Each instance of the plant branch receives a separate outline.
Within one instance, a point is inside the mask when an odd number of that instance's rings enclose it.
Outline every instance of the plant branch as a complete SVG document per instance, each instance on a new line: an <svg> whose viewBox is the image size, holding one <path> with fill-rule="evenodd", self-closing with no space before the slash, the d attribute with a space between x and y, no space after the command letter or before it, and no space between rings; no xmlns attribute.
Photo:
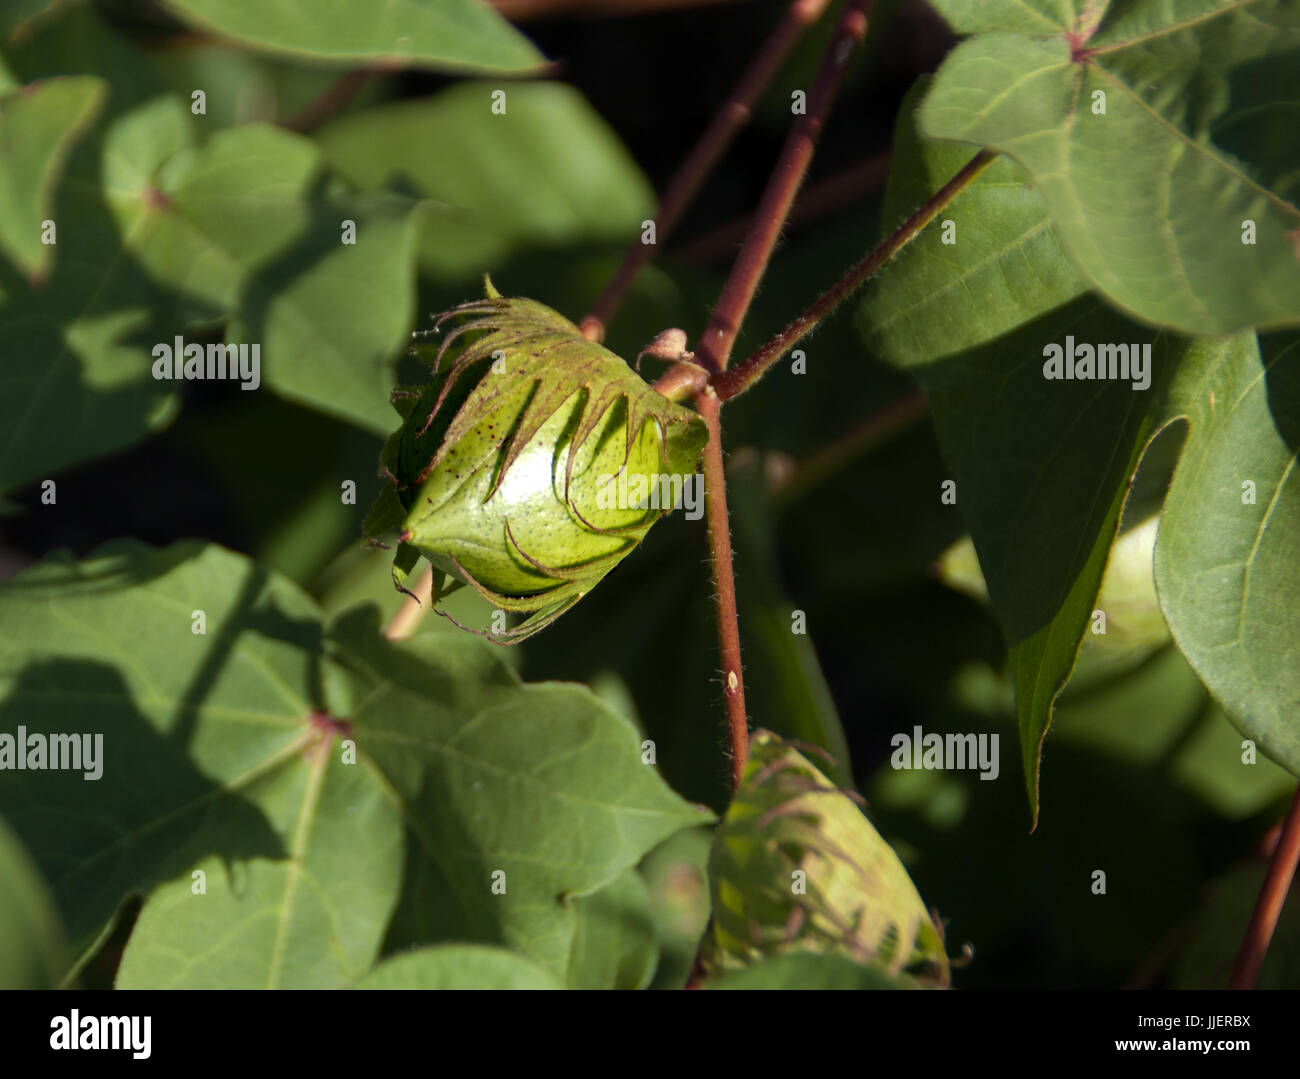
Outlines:
<svg viewBox="0 0 1300 1079"><path fill-rule="evenodd" d="M584 336L598 341L603 339L605 325L618 307L639 270L650 259L655 246L667 240L684 212L737 134L750 121L753 106L806 28L815 22L825 10L830 0L794 0L697 143L671 180L661 199L655 215L656 245L645 244L638 240L631 245L611 279L580 325Z"/></svg>
<svg viewBox="0 0 1300 1079"><path fill-rule="evenodd" d="M724 371L737 334L750 305L808 167L847 62L856 44L866 35L867 13L874 0L848 0L808 93L805 113L801 115L790 133L759 204L753 224L723 288L706 331L696 349L696 360L716 372Z"/></svg>
<svg viewBox="0 0 1300 1079"><path fill-rule="evenodd" d="M748 756L749 744L748 723L745 705L738 618L720 420L721 402L707 385L697 396L697 408L708 429L709 440L704 449L706 511L713 577L716 618L731 758L731 784L733 792L738 788Z"/></svg>
<svg viewBox="0 0 1300 1079"><path fill-rule="evenodd" d="M1269 867L1228 982L1228 989L1253 989L1300 859L1300 788L1298 788L1273 851Z"/></svg>
<svg viewBox="0 0 1300 1079"><path fill-rule="evenodd" d="M993 161L996 155L982 149L956 175L863 259L849 270L845 276L772 339L738 365L715 376L713 382L718 395L724 402L742 393L756 382L768 368L811 331L885 263L909 243L963 190Z"/></svg>

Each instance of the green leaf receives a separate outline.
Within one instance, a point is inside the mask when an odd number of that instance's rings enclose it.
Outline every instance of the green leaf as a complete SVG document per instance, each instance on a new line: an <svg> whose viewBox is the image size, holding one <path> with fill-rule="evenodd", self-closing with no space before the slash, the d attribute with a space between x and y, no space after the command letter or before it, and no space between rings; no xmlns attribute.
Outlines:
<svg viewBox="0 0 1300 1079"><path fill-rule="evenodd" d="M52 896L22 844L4 821L0 818L0 989L51 989L57 986L65 964L63 935Z"/></svg>
<svg viewBox="0 0 1300 1079"><path fill-rule="evenodd" d="M566 984L576 989L646 989L655 972L659 957L659 943L651 914L649 891L645 882L635 869L628 869L607 886L590 895L576 898L574 902L578 910L578 919Z"/></svg>
<svg viewBox="0 0 1300 1079"><path fill-rule="evenodd" d="M167 0L168 6L189 23L247 45L304 58L356 65L412 66L462 72L511 72L536 70L544 61L532 44L482 0L398 0L380 5L288 3L267 4L259 0Z"/></svg>
<svg viewBox="0 0 1300 1079"><path fill-rule="evenodd" d="M42 241L43 222L52 216L54 191L70 149L94 119L106 96L106 83L90 76L42 80L0 99L0 246L28 275L46 277L57 246Z"/></svg>
<svg viewBox="0 0 1300 1079"><path fill-rule="evenodd" d="M635 731L579 687L553 685L521 686L488 645L471 638L436 635L396 647L382 638L373 609L362 608L326 632L313 602L290 584L219 548L187 543L160 550L125 543L110 545L84 563L52 558L0 586L0 731L100 733L102 776L88 783L80 771L0 771L0 805L52 884L76 949L83 957L130 894L146 899L117 976L119 986L325 986L350 984L373 966L396 910L408 929L412 910L420 922L405 944L459 940L511 946L564 976L583 916L574 900L605 887L678 827L708 818L673 795L641 759ZM204 611L206 634L192 633L196 611Z"/></svg>
<svg viewBox="0 0 1300 1079"><path fill-rule="evenodd" d="M465 82L425 99L387 104L338 119L318 132L318 140L329 162L354 184L366 189L387 185L434 202L425 223L420 258L422 271L439 281L455 282L478 278L524 248L559 247L579 241L626 242L655 211L649 184L615 134L575 89L558 83L510 84L505 114L493 114L490 86Z"/></svg>
<svg viewBox="0 0 1300 1079"><path fill-rule="evenodd" d="M122 448L170 420L175 407L173 386L149 378L150 347L178 331L175 300L142 272L130 253L152 223L148 194L153 177L170 156L191 142L190 113L177 101L162 95L162 86L145 59L97 21L91 8L80 8L51 26L41 25L10 58L24 81L104 66L115 72L101 123L79 143L70 158L56 201L58 256L48 281L33 282L0 261L0 490L7 490L94 456Z"/></svg>
<svg viewBox="0 0 1300 1079"><path fill-rule="evenodd" d="M392 425L387 400L395 359L413 322L414 296L413 266L419 219L408 200L382 195L359 197L321 189L320 156L311 141L262 124L217 132L203 148L175 156L163 169L158 187L156 220L135 249L141 261L159 281L236 318L228 340L261 346L265 381L290 398L385 434Z"/></svg>
<svg viewBox="0 0 1300 1079"><path fill-rule="evenodd" d="M956 504L969 527L989 593L1007 642L1020 730L1022 761L1032 813L1037 818L1039 758L1055 701L1073 669L1119 523L1128 481L1158 425L1161 384L1184 346L1167 336L1134 324L1086 296L990 344L953 358L912 368L930 396L940 440L956 481ZM1044 341L1064 346L1068 335L1081 343L1151 343L1151 389L1136 391L1128 380L1047 380L1043 372ZM1033 560L1022 557L1028 549L1039 553Z"/></svg>
<svg viewBox="0 0 1300 1079"><path fill-rule="evenodd" d="M715 990L880 990L919 988L913 981L892 975L880 966L860 964L843 955L793 952L767 958L746 969L733 971L707 981L701 988Z"/></svg>
<svg viewBox="0 0 1300 1079"><path fill-rule="evenodd" d="M748 966L768 956L793 951L842 954L864 964L880 962L893 974L914 968L939 985L948 983L948 963L940 934L900 860L854 802L799 753L769 732L757 731L739 789L714 837L709 866L713 913L713 930L706 965L714 970Z"/></svg>
<svg viewBox="0 0 1300 1079"><path fill-rule="evenodd" d="M530 960L504 949L480 945L448 944L403 953L384 961L356 984L353 988L368 990L551 990L565 988L551 974Z"/></svg>
<svg viewBox="0 0 1300 1079"><path fill-rule="evenodd" d="M1065 255L1047 213L1043 197L1028 181L1028 174L1009 158L1001 155L958 195L934 222L871 278L857 311L858 322L870 352L898 365L925 362L985 343L1080 295L1087 287L1085 279ZM884 231L892 230L957 174L972 156L968 148L924 138L917 129L917 108L931 81L925 77L914 84L899 112L889 181L882 216Z"/></svg>
<svg viewBox="0 0 1300 1079"><path fill-rule="evenodd" d="M1300 164L1294 139L1283 137L1281 146L1252 139L1259 132L1293 131L1297 114L1295 73L1300 59L1300 8L1283 0L1136 0L1128 4L987 2L936 0L958 29L979 35L959 45L944 63L921 112L921 128L931 137L975 143L1009 154L1028 170L1069 253L1098 291L1139 318L1191 333L1222 334L1253 326L1274 327L1300 323L1300 211L1295 206ZM1255 243L1242 242L1247 222L1254 222Z"/></svg>
<svg viewBox="0 0 1300 1079"><path fill-rule="evenodd" d="M1156 578L1162 606L1178 646L1233 721L1268 756L1300 776L1300 637L1296 630L1300 599L1300 473L1296 467L1300 444L1300 340L1293 334L1263 337L1257 345L1254 335L1197 343L1171 389L1169 414L1186 417L1191 428L1167 498L1156 550Z"/></svg>

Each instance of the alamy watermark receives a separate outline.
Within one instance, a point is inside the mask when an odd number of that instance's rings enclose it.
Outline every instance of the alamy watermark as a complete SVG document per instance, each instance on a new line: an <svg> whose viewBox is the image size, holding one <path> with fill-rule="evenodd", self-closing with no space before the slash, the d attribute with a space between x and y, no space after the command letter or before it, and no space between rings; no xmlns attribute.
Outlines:
<svg viewBox="0 0 1300 1079"><path fill-rule="evenodd" d="M996 780L1000 772L999 734L995 733L940 734L923 732L921 726L915 726L911 735L903 732L894 735L891 740L894 751L890 758L891 767L900 770L979 770L981 780Z"/></svg>
<svg viewBox="0 0 1300 1079"><path fill-rule="evenodd" d="M159 343L152 350L153 358L152 373L155 380L240 380L242 390L256 390L260 385L260 344L228 344L210 343L205 346L198 343L185 344L181 336L175 336L173 344Z"/></svg>
<svg viewBox="0 0 1300 1079"><path fill-rule="evenodd" d="M0 770L24 770L83 771L83 778L88 781L99 780L103 773L103 734L52 733L28 732L25 726L19 725L16 735L0 731Z"/></svg>
<svg viewBox="0 0 1300 1079"><path fill-rule="evenodd" d="M1067 335L1064 346L1052 342L1043 348L1043 377L1048 380L1130 380L1134 390L1147 390L1151 383L1151 344L1099 344L1095 346L1086 343L1076 344L1073 336Z"/></svg>
<svg viewBox="0 0 1300 1079"><path fill-rule="evenodd" d="M596 495L597 509L640 509L673 510L685 508L685 519L698 521L704 514L704 477L700 474L658 474L628 473L625 467L616 475L606 473L599 477Z"/></svg>

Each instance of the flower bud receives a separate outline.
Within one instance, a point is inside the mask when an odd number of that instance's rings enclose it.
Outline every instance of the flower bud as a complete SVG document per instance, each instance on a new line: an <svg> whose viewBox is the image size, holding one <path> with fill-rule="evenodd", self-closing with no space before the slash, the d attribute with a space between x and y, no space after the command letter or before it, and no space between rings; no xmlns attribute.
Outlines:
<svg viewBox="0 0 1300 1079"><path fill-rule="evenodd" d="M365 531L372 541L392 530L399 532L393 577L399 590L421 555L434 567L435 598L466 583L501 609L529 616L507 632L484 634L503 643L515 643L544 627L572 606L637 545L668 505L664 493L677 490L694 471L708 434L699 416L653 391L621 358L585 337L557 312L532 300L501 297L487 281L487 298L458 306L438 317L435 331L458 320L432 356L417 348L435 375L429 385L394 390L393 402L404 422L385 444L382 474L390 481L367 517Z"/></svg>

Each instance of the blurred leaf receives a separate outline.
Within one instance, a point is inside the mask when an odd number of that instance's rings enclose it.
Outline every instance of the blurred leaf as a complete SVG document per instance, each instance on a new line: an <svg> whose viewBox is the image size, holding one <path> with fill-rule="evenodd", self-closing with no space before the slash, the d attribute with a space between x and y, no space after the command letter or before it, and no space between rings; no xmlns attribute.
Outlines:
<svg viewBox="0 0 1300 1079"><path fill-rule="evenodd" d="M63 936L54 901L34 864L8 825L0 818L0 989L51 989L57 986L62 975L65 961Z"/></svg>
<svg viewBox="0 0 1300 1079"><path fill-rule="evenodd" d="M710 829L696 828L682 830L666 840L646 856L639 868L649 890L650 912L660 941L661 955L650 988L677 989L684 987L691 972L701 939L707 926L710 910L707 862L712 833Z"/></svg>
<svg viewBox="0 0 1300 1079"><path fill-rule="evenodd" d="M413 196L434 200L423 233L420 258L422 270L438 281L476 281L491 270L499 287L511 287L496 272L498 264L525 247L557 247L579 241L627 241L654 212L653 193L628 152L577 90L560 83L510 83L504 115L493 114L492 87L482 83L460 83L432 97L378 106L336 120L317 135L329 162L358 187L373 189L387 184Z"/></svg>
<svg viewBox="0 0 1300 1079"><path fill-rule="evenodd" d="M578 686L521 686L485 643L462 635L427 637L397 647L381 639L374 613L361 608L326 633L312 601L292 586L220 548L189 544L158 550L116 543L82 564L53 558L0 586L0 728L103 733L102 777L90 784L76 771L0 772L0 805L51 881L77 949L84 952L131 893L146 899L118 973L119 986L323 986L349 984L372 965L396 905L405 930L420 921L408 944L457 940L510 945L560 975L567 969L583 914L572 900L605 887L672 831L707 817L674 796L641 760L635 731ZM205 611L207 635L191 633L194 610ZM355 740L356 764L341 739Z"/></svg>
<svg viewBox="0 0 1300 1079"><path fill-rule="evenodd" d="M1213 882L1179 946L1171 966L1169 987L1177 989L1222 989L1226 984L1264 880L1267 867L1258 863L1239 865ZM1257 989L1293 989L1300 980L1300 904L1291 901L1284 904L1256 982Z"/></svg>
<svg viewBox="0 0 1300 1079"><path fill-rule="evenodd" d="M402 0L375 5L286 3L269 5L259 0L165 0L170 8L193 25L258 48L340 63L427 67L452 71L522 71L538 69L544 59L529 42L482 0Z"/></svg>
<svg viewBox="0 0 1300 1079"><path fill-rule="evenodd" d="M88 77L41 80L0 100L0 246L27 275L46 277L57 245L42 242L43 221L51 218L54 203L53 194L72 144L82 135L103 103L107 88L102 80Z"/></svg>
<svg viewBox="0 0 1300 1079"><path fill-rule="evenodd" d="M840 785L853 786L853 770L845 735L810 636L806 614L782 596L776 580L776 557L771 532L771 509L756 455L747 459L733 457L728 473L728 496L734 524L733 542L737 550L737 572L745 583L741 593L742 631L747 654L758 661L746 664L746 697L762 701L761 711L780 714L779 733L786 738L821 747L830 755L825 770Z"/></svg>
<svg viewBox="0 0 1300 1079"><path fill-rule="evenodd" d="M651 913L648 887L635 869L628 869L608 885L589 895L575 898L578 916L567 980L569 987L577 989L643 989L649 984L659 960L659 945Z"/></svg>
<svg viewBox="0 0 1300 1079"><path fill-rule="evenodd" d="M10 42L30 32L31 26L39 19L54 17L64 10L84 0L6 0L5 5L0 10L0 45Z"/></svg>
<svg viewBox="0 0 1300 1079"><path fill-rule="evenodd" d="M869 351L891 362L901 364L925 362L983 344L1084 292L1087 283L1062 250L1042 199L1018 164L1000 156L948 205L937 220L870 279L856 315ZM915 83L900 109L887 193L882 215L885 231L892 230L957 174L972 156L969 148L925 139L917 129L918 106L931 81L925 77ZM943 242L949 222L955 230L950 243Z"/></svg>
<svg viewBox="0 0 1300 1079"><path fill-rule="evenodd" d="M545 970L528 959L504 949L480 945L448 944L403 953L386 960L354 985L355 989L376 990L550 990L565 988Z"/></svg>
<svg viewBox="0 0 1300 1079"><path fill-rule="evenodd" d="M1065 247L1096 288L1133 315L1189 333L1222 334L1253 326L1273 327L1300 323L1300 274L1297 269L1299 159L1294 139L1283 138L1284 151L1248 134L1294 129L1300 50L1300 9L1287 0L1137 0L1124 4L1026 4L1018 0L935 0L958 31L977 33L948 56L921 111L921 129L932 137L980 144L1010 154L1029 170ZM1254 243L1242 242L1247 221L1255 227Z"/></svg>

